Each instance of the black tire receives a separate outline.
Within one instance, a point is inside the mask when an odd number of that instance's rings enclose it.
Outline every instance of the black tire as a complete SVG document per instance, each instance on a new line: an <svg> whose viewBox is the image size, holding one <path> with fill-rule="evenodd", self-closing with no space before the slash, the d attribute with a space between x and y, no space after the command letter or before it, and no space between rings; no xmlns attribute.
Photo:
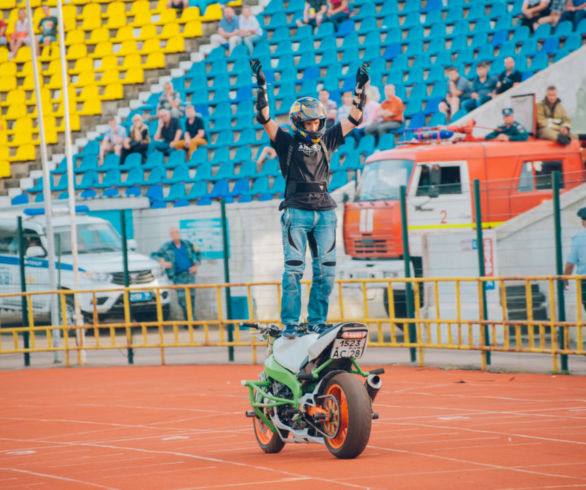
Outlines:
<svg viewBox="0 0 586 490"><path fill-rule="evenodd" d="M254 417L253 422L253 427L256 439L262 450L266 453L272 454L280 452L283 448L285 444L276 432L274 432L258 417Z"/></svg>
<svg viewBox="0 0 586 490"><path fill-rule="evenodd" d="M329 451L339 459L350 459L359 456L365 448L370 436L372 420L371 405L370 399L364 386L356 376L345 372L336 375L328 382L323 392L322 407L329 412L329 420L322 422L322 428L326 434L332 435L324 440Z"/></svg>

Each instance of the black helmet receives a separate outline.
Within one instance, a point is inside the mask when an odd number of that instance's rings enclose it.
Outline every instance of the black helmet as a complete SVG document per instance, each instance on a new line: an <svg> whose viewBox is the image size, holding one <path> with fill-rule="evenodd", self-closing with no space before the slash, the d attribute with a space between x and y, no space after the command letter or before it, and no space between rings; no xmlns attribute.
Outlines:
<svg viewBox="0 0 586 490"><path fill-rule="evenodd" d="M289 113L290 122L295 132L302 137L305 142L313 144L319 142L326 129L325 125L327 117L325 108L319 100L312 97L303 97L294 102ZM315 132L311 132L306 130L304 125L305 121L316 120L320 120L319 129Z"/></svg>

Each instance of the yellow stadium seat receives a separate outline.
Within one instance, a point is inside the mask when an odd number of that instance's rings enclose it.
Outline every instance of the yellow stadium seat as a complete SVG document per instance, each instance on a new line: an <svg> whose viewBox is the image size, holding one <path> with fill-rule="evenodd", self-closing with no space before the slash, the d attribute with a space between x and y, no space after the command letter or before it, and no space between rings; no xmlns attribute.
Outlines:
<svg viewBox="0 0 586 490"><path fill-rule="evenodd" d="M193 21L186 23L184 29L183 36L187 38L197 37L201 37L203 35L202 24L200 21Z"/></svg>
<svg viewBox="0 0 586 490"><path fill-rule="evenodd" d="M163 50L164 53L176 53L185 51L184 38L180 36L176 36L168 40L166 46Z"/></svg>
<svg viewBox="0 0 586 490"><path fill-rule="evenodd" d="M121 67L122 70L127 70L133 68L140 68L142 64L141 56L139 54L135 53L133 54L127 55L124 59L124 60Z"/></svg>
<svg viewBox="0 0 586 490"><path fill-rule="evenodd" d="M155 22L154 23L158 25L164 25L170 22L176 22L177 16L175 9L170 9L166 9L161 11L159 20Z"/></svg>
<svg viewBox="0 0 586 490"><path fill-rule="evenodd" d="M0 63L5 63L3 62L9 61L9 50L5 47L1 46L3 47L0 47Z"/></svg>
<svg viewBox="0 0 586 490"><path fill-rule="evenodd" d="M119 83L111 83L105 86L104 92L101 96L102 100L120 100L124 98L123 84Z"/></svg>
<svg viewBox="0 0 586 490"><path fill-rule="evenodd" d="M122 43L120 49L116 54L118 55L116 56L125 56L133 54L135 54L138 52L137 48L136 43L134 40L130 40Z"/></svg>
<svg viewBox="0 0 586 490"><path fill-rule="evenodd" d="M42 51L41 49L41 54L38 59L41 61L46 62L56 59L58 59L60 55L58 46L55 44L48 46L43 46Z"/></svg>
<svg viewBox="0 0 586 490"><path fill-rule="evenodd" d="M169 39L180 35L180 31L179 24L176 22L170 22L172 23L165 24L163 27L161 34L161 39Z"/></svg>
<svg viewBox="0 0 586 490"><path fill-rule="evenodd" d="M203 16L202 17L202 21L208 22L211 21L220 21L223 15L222 8L220 4L212 4L208 5Z"/></svg>
<svg viewBox="0 0 586 490"><path fill-rule="evenodd" d="M14 9L10 11L9 17L6 23L12 26L12 30L14 26L13 25L16 21L18 18L18 9ZM11 32L12 32L11 28L9 26L8 31Z"/></svg>
<svg viewBox="0 0 586 490"><path fill-rule="evenodd" d="M81 17L82 17L82 30L92 30L101 27L102 23L101 14L101 8L99 4L89 3L84 6Z"/></svg>
<svg viewBox="0 0 586 490"><path fill-rule="evenodd" d="M78 114L74 113L70 114L70 125L71 131L79 131L81 126L80 122L80 118ZM65 130L65 121L64 117L61 117L61 119L60 123L57 127L58 132L64 132Z"/></svg>
<svg viewBox="0 0 586 490"><path fill-rule="evenodd" d="M12 128L7 130L8 134L13 136L18 135L22 135L26 138L27 136L29 140L32 139L33 123L31 117L23 117L16 120Z"/></svg>
<svg viewBox="0 0 586 490"><path fill-rule="evenodd" d="M139 54L143 55L147 55L151 53L158 52L160 52L160 47L159 40L155 38L156 39L149 39L144 42L142 48L139 52Z"/></svg>
<svg viewBox="0 0 586 490"><path fill-rule="evenodd" d="M44 125L45 136L45 140L47 144L54 144L58 142L58 135L57 133L55 117L51 116L44 115L43 119Z"/></svg>
<svg viewBox="0 0 586 490"><path fill-rule="evenodd" d="M32 59L31 48L28 46L22 46L18 51L15 57L14 58L14 62L19 63L23 63L31 60Z"/></svg>
<svg viewBox="0 0 586 490"><path fill-rule="evenodd" d="M83 57L87 57L87 46L84 44L77 44L72 46L67 50L66 57L67 60L76 60Z"/></svg>
<svg viewBox="0 0 586 490"><path fill-rule="evenodd" d="M14 156L10 158L10 161L34 161L36 156L35 151L35 146L32 144L19 144L20 146L18 147Z"/></svg>
<svg viewBox="0 0 586 490"><path fill-rule="evenodd" d="M155 26L151 24L147 24L149 25L144 25L141 29L139 36L135 39L139 40L143 40L144 41L148 39L158 38L159 37Z"/></svg>
<svg viewBox="0 0 586 490"><path fill-rule="evenodd" d="M21 70L17 72L17 77L19 78L23 78L29 75L34 73L33 69L33 65L32 60L28 62L24 63ZM39 69L39 74L40 72L40 64L37 64L37 65Z"/></svg>
<svg viewBox="0 0 586 490"><path fill-rule="evenodd" d="M10 177L11 173L10 168L10 162L6 159L1 159L0 162L0 177ZM5 151L8 151L7 147Z"/></svg>
<svg viewBox="0 0 586 490"><path fill-rule="evenodd" d="M131 25L127 25L118 29L117 33L115 37L112 41L114 43L121 43L125 41L134 39L133 27Z"/></svg>
<svg viewBox="0 0 586 490"><path fill-rule="evenodd" d="M82 90L78 99L78 101L83 102L94 100L98 100L101 98L99 93L98 86L94 84L95 85L91 85L85 86Z"/></svg>
<svg viewBox="0 0 586 490"><path fill-rule="evenodd" d="M87 87L85 86L96 84L96 82L93 70L89 71L85 71L80 73L77 80L73 85L76 87Z"/></svg>
<svg viewBox="0 0 586 490"><path fill-rule="evenodd" d="M76 17L77 19L76 7L73 5L63 5L63 20L64 26L67 30L71 30L76 29Z"/></svg>
<svg viewBox="0 0 586 490"><path fill-rule="evenodd" d="M4 106L19 105L24 105L26 102L26 93L22 88L18 88L7 93L7 96L5 101L0 104Z"/></svg>
<svg viewBox="0 0 586 490"><path fill-rule="evenodd" d="M70 46L76 44L81 44L85 42L85 33L83 30L75 29L68 32L65 38L65 44L66 46Z"/></svg>
<svg viewBox="0 0 586 490"><path fill-rule="evenodd" d="M1 78L0 79L0 92L8 92L15 89L17 86L17 80L15 76L11 76L5 76ZM2 73L1 71L0 69L0 73Z"/></svg>
<svg viewBox="0 0 586 490"><path fill-rule="evenodd" d="M82 102L82 107L78 111L78 115L98 115L102 113L101 102L99 98L92 98L94 99L89 99Z"/></svg>
<svg viewBox="0 0 586 490"><path fill-rule="evenodd" d="M140 83L140 84L144 83L144 73L142 68L136 67L138 68L131 68L126 71L126 77L120 81L124 84L136 84Z"/></svg>
<svg viewBox="0 0 586 490"><path fill-rule="evenodd" d="M48 88L53 89L60 89L62 86L62 79L60 71L59 73L52 74L49 81L46 85Z"/></svg>
<svg viewBox="0 0 586 490"><path fill-rule="evenodd" d="M84 5L88 4L91 0L70 0L70 3L76 5Z"/></svg>
<svg viewBox="0 0 586 490"><path fill-rule="evenodd" d="M157 5L153 11L153 12L157 12L159 13L163 11L164 10L168 10L167 4L168 0L158 0Z"/></svg>
<svg viewBox="0 0 586 490"><path fill-rule="evenodd" d="M54 59L56 60L51 60L48 65L46 70L41 71L44 76L52 75L52 74L56 73L60 73L61 67L61 61L58 59Z"/></svg>
<svg viewBox="0 0 586 490"><path fill-rule="evenodd" d="M119 16L126 16L126 7L125 2L115 1L108 4L104 17L109 18Z"/></svg>
<svg viewBox="0 0 586 490"><path fill-rule="evenodd" d="M44 16L44 14L41 7L39 6L34 10L33 15L33 22L34 32L38 34L39 32L38 28L39 22ZM31 7L33 7L32 4Z"/></svg>
<svg viewBox="0 0 586 490"><path fill-rule="evenodd" d="M22 88L28 91L34 91L35 89L35 82L32 73L24 78L22 85L19 87ZM2 79L0 79L0 90L1 92L2 83ZM16 82L16 78L14 78L15 84Z"/></svg>
<svg viewBox="0 0 586 490"><path fill-rule="evenodd" d="M189 7L185 9L184 9L178 21L182 24L195 20L200 20L200 12L199 8L195 7Z"/></svg>
<svg viewBox="0 0 586 490"><path fill-rule="evenodd" d="M146 61L143 65L143 68L148 69L156 69L165 67L165 60L163 52L151 52L147 57Z"/></svg>
<svg viewBox="0 0 586 490"><path fill-rule="evenodd" d="M133 20L130 24L131 25L135 27L140 27L149 24L151 24L151 12L149 11L141 11L143 12L138 12L135 16Z"/></svg>
<svg viewBox="0 0 586 490"><path fill-rule="evenodd" d="M104 58L113 55L113 48L112 44L108 41L103 41L96 45L94 52L90 56L95 59L100 58Z"/></svg>
<svg viewBox="0 0 586 490"><path fill-rule="evenodd" d="M104 42L110 41L110 36L108 27L102 27L96 29L91 32L90 40L86 44L98 44Z"/></svg>
<svg viewBox="0 0 586 490"><path fill-rule="evenodd" d="M107 27L110 29L116 29L121 27L127 24L127 20L126 15L122 14L121 15L113 16L108 19L106 23Z"/></svg>
<svg viewBox="0 0 586 490"><path fill-rule="evenodd" d="M1 5L2 5L2 9L15 9L17 4L17 1L15 0L2 0Z"/></svg>
<svg viewBox="0 0 586 490"><path fill-rule="evenodd" d="M23 103L18 103L14 105L12 103L9 107L5 116L6 120L16 120L27 116L27 106Z"/></svg>
<svg viewBox="0 0 586 490"><path fill-rule="evenodd" d="M229 2L228 1L227 5L233 7L240 7L242 5L242 1L240 0L233 0Z"/></svg>
<svg viewBox="0 0 586 490"><path fill-rule="evenodd" d="M136 0L138 1L133 1L129 11L127 15L132 15L136 16L139 13L146 12L150 11L150 5L148 0Z"/></svg>
<svg viewBox="0 0 586 490"><path fill-rule="evenodd" d="M99 67L94 70L98 72L114 70L118 71L118 64L117 57L112 55L113 56L107 56L102 59Z"/></svg>
<svg viewBox="0 0 586 490"><path fill-rule="evenodd" d="M1 120L0 121L0 147L5 146L7 146L7 140L8 142L7 133L7 125L5 121Z"/></svg>
<svg viewBox="0 0 586 490"><path fill-rule="evenodd" d="M80 73L93 70L93 60L88 57L83 57L76 60L74 67L69 69L69 74L80 74Z"/></svg>
<svg viewBox="0 0 586 490"><path fill-rule="evenodd" d="M119 83L120 79L118 70L108 70L103 72L102 76L98 83L100 85L106 85L106 86L113 83Z"/></svg>
<svg viewBox="0 0 586 490"><path fill-rule="evenodd" d="M17 69L16 63L13 61L9 61L0 65L0 73L4 77L16 77Z"/></svg>

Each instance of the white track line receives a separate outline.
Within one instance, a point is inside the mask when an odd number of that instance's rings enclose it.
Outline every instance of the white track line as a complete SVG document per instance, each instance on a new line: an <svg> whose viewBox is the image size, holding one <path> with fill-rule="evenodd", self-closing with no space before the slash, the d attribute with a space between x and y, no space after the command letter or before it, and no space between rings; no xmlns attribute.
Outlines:
<svg viewBox="0 0 586 490"><path fill-rule="evenodd" d="M69 482L83 484L89 486L110 490L119 490L115 487L110 487L82 480L75 479L48 474L13 468L0 467L0 471L9 471L26 474L34 476L39 476L52 479Z"/></svg>

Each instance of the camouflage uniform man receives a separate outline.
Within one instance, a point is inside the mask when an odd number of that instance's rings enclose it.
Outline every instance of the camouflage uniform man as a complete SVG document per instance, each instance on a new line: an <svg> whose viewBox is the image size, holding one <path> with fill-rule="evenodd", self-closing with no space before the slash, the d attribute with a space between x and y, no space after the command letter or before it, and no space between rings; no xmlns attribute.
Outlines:
<svg viewBox="0 0 586 490"><path fill-rule="evenodd" d="M166 270L169 280L176 285L195 284L195 275L201 261L199 251L190 241L186 240L180 239L180 233L178 228L174 227L170 229L171 241L167 242L156 252L153 255ZM188 319L185 289L177 289L178 301L183 310L186 319ZM196 320L195 307L195 289L191 288L191 300L193 320Z"/></svg>
<svg viewBox="0 0 586 490"><path fill-rule="evenodd" d="M528 138L528 134L523 125L516 121L514 117L514 112L512 108L505 108L502 110L503 120L503 124L499 126L492 132L486 135L484 139L489 140L496 139L500 141L526 141Z"/></svg>

